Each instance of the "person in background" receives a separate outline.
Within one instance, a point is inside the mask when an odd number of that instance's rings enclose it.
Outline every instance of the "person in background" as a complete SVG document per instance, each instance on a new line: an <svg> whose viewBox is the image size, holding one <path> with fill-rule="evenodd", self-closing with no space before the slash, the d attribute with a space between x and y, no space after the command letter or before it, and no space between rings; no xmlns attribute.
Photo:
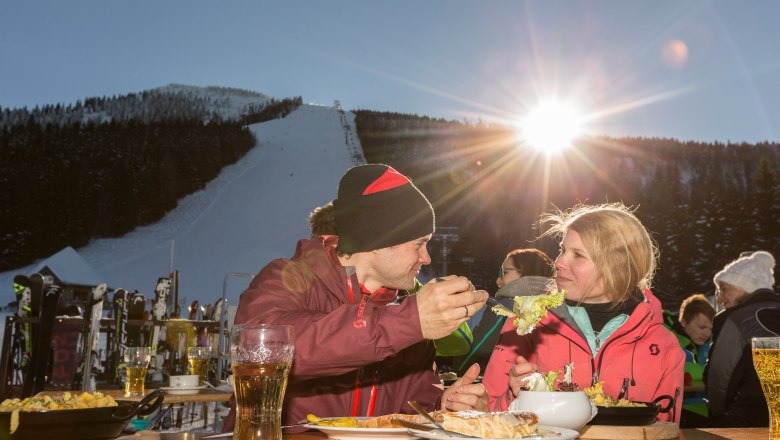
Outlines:
<svg viewBox="0 0 780 440"><path fill-rule="evenodd" d="M684 385L703 384L703 375L711 342L712 326L715 310L704 294L694 294L683 300L678 313L674 313L664 310L664 325L675 334L686 356L684 371L685 371ZM706 425L707 409L704 391L693 391L684 393L681 427L693 427Z"/></svg>
<svg viewBox="0 0 780 440"><path fill-rule="evenodd" d="M494 296L506 307L511 310L513 305L513 297L520 295L540 295L546 292L551 282L554 271L553 263L549 256L539 249L516 249L508 253L501 265L496 283L499 289ZM503 327L506 317L495 314L489 305L472 317L469 322L478 321L473 330L474 336L474 345L467 355L456 359L456 368L460 375L475 362L479 364L482 371L484 371Z"/></svg>
<svg viewBox="0 0 780 440"><path fill-rule="evenodd" d="M283 324L295 326L295 353L282 408L283 424L295 424L309 413L321 416L370 416L414 412L406 401L415 400L427 410L483 410L487 408L487 397L484 386L472 383L480 373L476 365L450 387L442 391L433 364L435 351L432 341L451 333L483 306L488 296L485 291L476 291L467 278L451 276L425 284L418 292L392 307L399 291L412 289L421 267L431 262L426 246L434 231L434 211L428 200L408 178L387 165L371 164L350 168L340 180L337 199L333 201L338 236L316 236L300 240L292 259L277 259L265 266L241 295L235 319L236 324ZM222 430L231 431L236 419L233 406Z"/></svg>
<svg viewBox="0 0 780 440"><path fill-rule="evenodd" d="M706 393L709 404L709 420L711 426L749 427L754 426L768 426L769 418L767 406L758 377L752 362L751 337L775 336L772 327L778 324L769 322L780 310L780 296L773 292L775 259L768 251L744 252L739 258L728 264L713 277L717 291L717 301L726 308L715 316L713 327L713 340L705 373Z"/></svg>
<svg viewBox="0 0 780 440"><path fill-rule="evenodd" d="M444 337L434 341L436 349L436 357L442 357L459 356L468 353L472 346L473 342L473 337L471 329L466 321L458 327L453 333ZM309 215L308 219L310 226L311 232L313 236L338 236L338 230L336 226L335 210L332 201L320 207L315 208ZM423 286L418 279L415 279L415 287L408 290L400 291L394 303L400 303L406 296L416 294ZM483 369L484 365L480 364Z"/></svg>
<svg viewBox="0 0 780 440"><path fill-rule="evenodd" d="M541 217L540 224L547 227L543 235L560 239L560 251L555 261L555 288L564 291L565 303L551 309L531 333L521 336L516 333L512 320L507 321L488 364L482 383L487 387L491 411L503 411L521 393L525 378L535 372L563 371L566 365L572 364L572 381L582 389L601 382L605 394L615 398L623 397L636 401L651 402L664 395L673 396L675 405L669 411L659 413L657 420L679 422L681 407L678 397L683 387L684 354L674 335L664 327L661 304L649 289L657 260L657 249L644 226L624 204L615 203L600 205L580 205L567 212L555 212Z"/></svg>

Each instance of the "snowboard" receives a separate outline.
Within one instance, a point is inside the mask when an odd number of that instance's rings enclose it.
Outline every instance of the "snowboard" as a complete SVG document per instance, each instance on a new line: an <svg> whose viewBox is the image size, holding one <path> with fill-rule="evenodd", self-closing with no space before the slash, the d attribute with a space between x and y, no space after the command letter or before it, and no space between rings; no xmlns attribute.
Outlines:
<svg viewBox="0 0 780 440"><path fill-rule="evenodd" d="M58 311L54 328L52 342L53 349L52 356L52 369L49 383L53 388L67 390L74 389L79 358L78 347L82 337L83 318L80 308L76 305L71 305ZM70 319L75 317L80 318L79 320Z"/></svg>
<svg viewBox="0 0 780 440"><path fill-rule="evenodd" d="M26 275L16 275L13 281L13 285L17 302L17 310L16 315L20 318L25 318L30 316L31 312L31 281ZM32 343L31 324L28 322L21 323L20 321L16 334L16 339L15 344L17 345L19 354L17 363L20 369L24 370L29 362L32 350Z"/></svg>

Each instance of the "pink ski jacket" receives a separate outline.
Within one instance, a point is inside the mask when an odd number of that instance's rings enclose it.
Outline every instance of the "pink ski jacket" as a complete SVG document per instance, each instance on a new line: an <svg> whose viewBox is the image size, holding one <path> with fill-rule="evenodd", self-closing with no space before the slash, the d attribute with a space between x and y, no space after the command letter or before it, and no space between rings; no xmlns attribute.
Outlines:
<svg viewBox="0 0 780 440"><path fill-rule="evenodd" d="M648 289L644 293L647 300L639 304L626 322L604 341L595 358L585 338L568 312L566 303L551 310L531 334L520 336L516 332L511 319L504 325L500 339L493 352L484 374L483 383L488 391L491 409L497 411L506 410L515 397L509 388L509 371L520 355L537 365L540 372L563 371L564 365L573 363L573 381L583 389L602 380L604 393L616 398L624 388L624 396L633 401L650 402L661 396L668 395L675 399L675 408L667 413L659 413L657 420L679 422L684 378L684 354L675 336L664 327L661 304ZM662 405L669 404L667 399Z"/></svg>
<svg viewBox="0 0 780 440"><path fill-rule="evenodd" d="M408 296L400 305L386 306L397 295L395 290L362 296L356 277L349 268L340 265L335 256L336 236L324 236L299 241L293 259L276 259L261 270L241 296L235 320L236 324L247 323L287 324L295 327L295 353L284 401L282 414L285 425L305 419L308 412L321 417L336 416L360 416L415 412L406 402L413 399L429 410L438 409L442 392L438 376L434 370L435 347L432 341L423 339L415 296ZM233 423L233 410L225 425Z"/></svg>

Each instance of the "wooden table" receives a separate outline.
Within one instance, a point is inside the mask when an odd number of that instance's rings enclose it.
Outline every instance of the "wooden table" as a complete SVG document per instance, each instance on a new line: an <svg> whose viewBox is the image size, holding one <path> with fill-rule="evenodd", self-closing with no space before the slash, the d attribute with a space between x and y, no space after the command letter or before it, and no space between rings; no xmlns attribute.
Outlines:
<svg viewBox="0 0 780 440"><path fill-rule="evenodd" d="M768 440L768 428L701 428L699 429L682 429L680 432L680 440L720 440L727 439L732 440ZM211 435L207 433L155 433L144 431L133 436L119 437L123 440L196 440L203 436ZM284 434L284 440L325 440L325 435L317 431L307 431L302 433L288 434ZM227 440L231 440L231 437L226 437Z"/></svg>
<svg viewBox="0 0 780 440"><path fill-rule="evenodd" d="M164 404L169 404L201 402L207 403L212 402L228 402L233 393L207 388L200 390L197 394L179 395L174 395L166 392L164 399ZM97 391L110 396L117 400L133 401L134 402L140 401L143 397L139 396L124 397L123 390L114 389L112 390L99 390ZM147 395L155 389L145 389Z"/></svg>

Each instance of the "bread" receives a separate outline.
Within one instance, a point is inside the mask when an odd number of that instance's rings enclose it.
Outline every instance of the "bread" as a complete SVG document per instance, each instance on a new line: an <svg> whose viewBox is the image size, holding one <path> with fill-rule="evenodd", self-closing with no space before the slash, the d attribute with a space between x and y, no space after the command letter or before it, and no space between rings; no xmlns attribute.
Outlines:
<svg viewBox="0 0 780 440"><path fill-rule="evenodd" d="M487 438L514 438L534 434L538 420L536 414L529 412L499 412L489 413L474 411L460 411L460 412L441 413L443 428L464 434Z"/></svg>
<svg viewBox="0 0 780 440"><path fill-rule="evenodd" d="M402 425L393 423L391 419L400 419L415 423L422 424L430 423L429 421L422 416L417 414L389 414L386 415L358 421L358 425L363 428L402 428Z"/></svg>

